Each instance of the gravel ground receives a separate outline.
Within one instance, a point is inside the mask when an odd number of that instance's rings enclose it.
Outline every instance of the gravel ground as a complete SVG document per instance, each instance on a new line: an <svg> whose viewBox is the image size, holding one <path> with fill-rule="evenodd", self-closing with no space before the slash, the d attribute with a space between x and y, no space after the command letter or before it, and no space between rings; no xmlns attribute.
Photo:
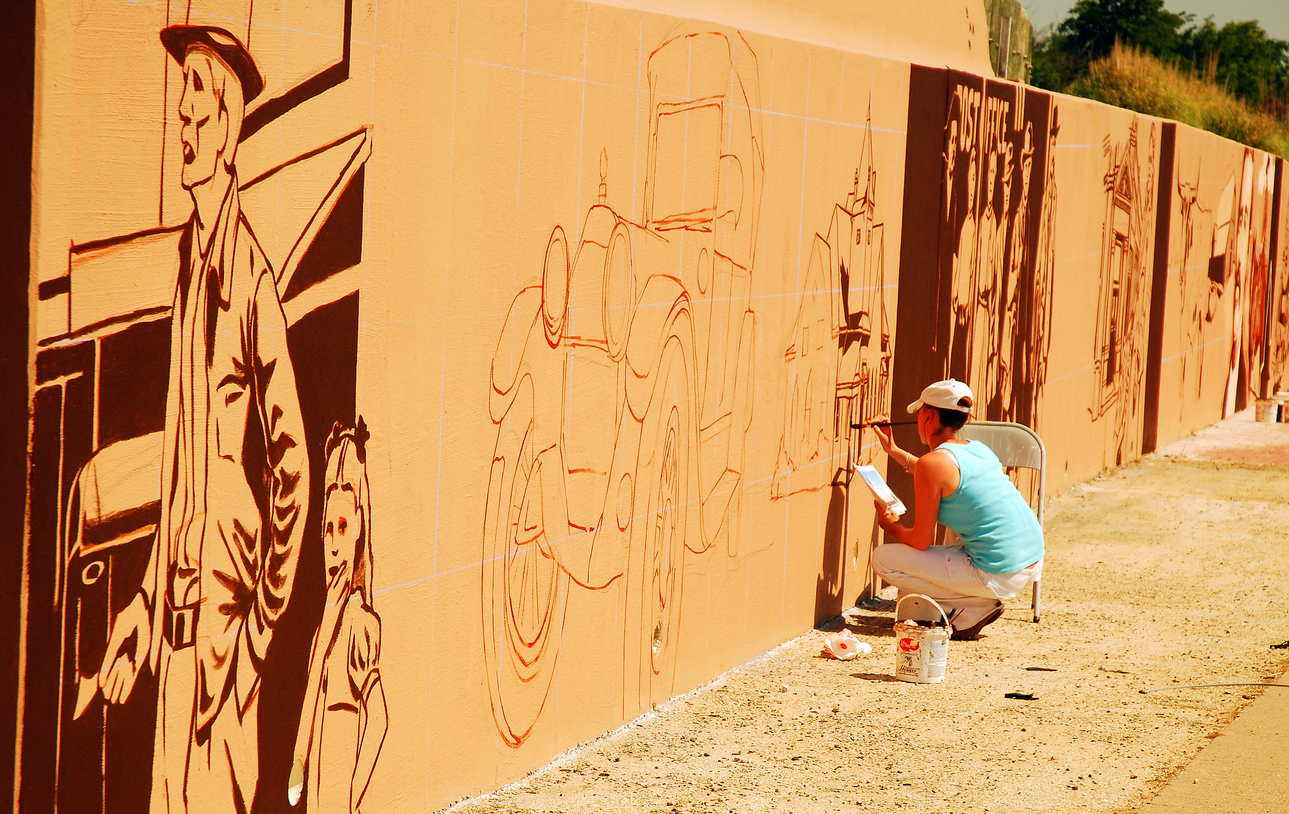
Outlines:
<svg viewBox="0 0 1289 814"><path fill-rule="evenodd" d="M1289 445L1274 453L1263 443L1222 450L1199 443L1178 457L1150 456L1049 499L1042 623L1031 623L1027 591L975 642L951 642L945 683L923 686L895 680L891 600L855 609L605 737L571 751L540 771L494 794L457 804L454 812L822 812L888 810L953 814L1025 810L1046 812L1131 812L1147 800L1262 690L1256 687L1143 690L1197 684L1276 681L1289 667L1289 650L1270 647L1289 639L1285 588L1289 575ZM873 647L873 654L844 662L820 657L823 637L845 625ZM1034 700L1007 699L1008 692L1032 693Z"/></svg>

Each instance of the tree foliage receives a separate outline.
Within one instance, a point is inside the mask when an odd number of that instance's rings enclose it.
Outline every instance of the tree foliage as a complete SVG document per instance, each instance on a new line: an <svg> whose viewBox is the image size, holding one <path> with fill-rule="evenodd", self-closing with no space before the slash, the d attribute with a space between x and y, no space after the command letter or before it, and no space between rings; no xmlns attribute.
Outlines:
<svg viewBox="0 0 1289 814"><path fill-rule="evenodd" d="M1175 52L1182 26L1191 20L1191 15L1177 14L1165 10L1163 0L1079 0L1071 10L1071 16L1060 23L1056 29L1070 52L1085 63L1108 55L1116 42L1131 45L1159 57L1165 57Z"/></svg>
<svg viewBox="0 0 1289 814"><path fill-rule="evenodd" d="M1238 97L1258 105L1268 99L1282 97L1289 85L1289 42L1269 38L1264 30L1254 21L1229 23L1219 28L1209 19L1201 26L1187 29L1180 56Z"/></svg>
<svg viewBox="0 0 1289 814"><path fill-rule="evenodd" d="M1283 111L1289 99L1289 42L1270 38L1256 21L1232 22L1219 27L1209 18L1198 24L1192 14L1171 12L1164 7L1164 0L1078 0L1067 18L1035 39L1031 80L1036 86L1062 91L1086 75L1093 61L1107 57L1116 43L1144 51L1169 64L1192 71L1225 87L1231 94L1256 106L1270 106Z"/></svg>

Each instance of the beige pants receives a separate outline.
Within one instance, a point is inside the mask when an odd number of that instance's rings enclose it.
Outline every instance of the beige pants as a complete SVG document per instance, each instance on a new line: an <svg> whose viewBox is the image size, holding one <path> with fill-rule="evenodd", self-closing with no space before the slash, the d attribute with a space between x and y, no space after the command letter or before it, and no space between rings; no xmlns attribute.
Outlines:
<svg viewBox="0 0 1289 814"><path fill-rule="evenodd" d="M879 545L874 549L872 563L874 572L886 582L899 588L900 594L915 593L929 596L941 604L946 612L956 608L955 627L964 629L972 626L995 608L1000 600L1009 599L1041 577L1042 560L1022 570L1008 574L993 574L982 571L974 565L961 546L932 546L923 551L898 543Z"/></svg>

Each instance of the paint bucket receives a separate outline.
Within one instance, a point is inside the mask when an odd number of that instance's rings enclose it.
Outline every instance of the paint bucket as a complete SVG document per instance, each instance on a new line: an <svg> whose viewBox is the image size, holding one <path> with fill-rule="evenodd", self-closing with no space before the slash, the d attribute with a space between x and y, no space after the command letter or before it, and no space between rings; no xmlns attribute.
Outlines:
<svg viewBox="0 0 1289 814"><path fill-rule="evenodd" d="M1263 423L1273 423L1276 419L1276 403L1268 399L1258 399L1255 403L1255 421Z"/></svg>
<svg viewBox="0 0 1289 814"><path fill-rule="evenodd" d="M947 662L948 645L952 632L947 615L934 599L920 594L908 594L898 600L896 607L894 629L895 641L896 677L901 680L917 683L939 683L943 681ZM940 626L930 627L904 623L909 620L939 622ZM905 606L906 600L915 599L920 600Z"/></svg>

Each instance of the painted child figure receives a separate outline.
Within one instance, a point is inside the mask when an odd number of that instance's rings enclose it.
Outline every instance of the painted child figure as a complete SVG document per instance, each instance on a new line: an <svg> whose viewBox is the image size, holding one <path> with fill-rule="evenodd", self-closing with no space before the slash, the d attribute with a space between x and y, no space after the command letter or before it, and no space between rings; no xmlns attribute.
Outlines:
<svg viewBox="0 0 1289 814"><path fill-rule="evenodd" d="M361 417L355 429L336 424L327 442L323 529L327 597L323 617L312 644L309 667L309 681L295 747L295 763L290 780L289 801L295 806L304 794L308 812L358 812L388 728L388 717L380 673L381 621L373 608L369 494L365 466L367 431Z"/></svg>

